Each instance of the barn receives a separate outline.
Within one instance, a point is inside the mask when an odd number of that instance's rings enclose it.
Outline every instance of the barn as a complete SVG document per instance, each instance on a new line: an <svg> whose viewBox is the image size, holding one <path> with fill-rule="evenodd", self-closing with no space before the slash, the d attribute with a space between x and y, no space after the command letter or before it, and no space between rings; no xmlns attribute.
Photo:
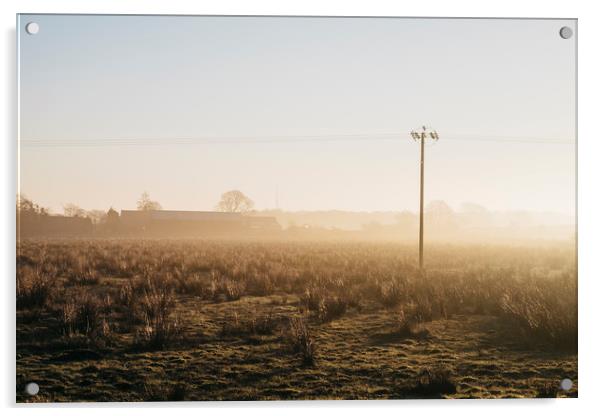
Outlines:
<svg viewBox="0 0 602 416"><path fill-rule="evenodd" d="M206 211L189 211L155 210L142 211L130 210L121 210L120 222L123 229L131 232L170 237L188 236L225 235L253 232L260 233L279 231L282 229L275 218L245 215L237 213Z"/></svg>
<svg viewBox="0 0 602 416"><path fill-rule="evenodd" d="M93 226L92 222L89 218L79 217L69 217L58 215L41 215L25 213L17 216L17 232L19 238L36 237L65 237L86 236L93 233Z"/></svg>

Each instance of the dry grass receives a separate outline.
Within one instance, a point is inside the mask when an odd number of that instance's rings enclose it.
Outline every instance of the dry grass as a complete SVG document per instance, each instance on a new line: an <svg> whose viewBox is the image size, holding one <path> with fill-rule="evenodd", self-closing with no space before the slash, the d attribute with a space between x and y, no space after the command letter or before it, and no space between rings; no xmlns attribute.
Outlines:
<svg viewBox="0 0 602 416"><path fill-rule="evenodd" d="M535 372L541 376L538 383L569 375L576 382L577 309L574 249L559 244L540 247L430 246L426 277L418 273L414 265L415 248L391 243L319 243L98 240L94 241L21 241L17 261L17 323L18 381L44 374L47 383L72 383L54 374L57 365L68 374L90 371L111 395L93 397L99 400L167 400L180 397L197 399L304 398L463 397L538 396L541 392L527 383ZM47 400L84 400L90 397L80 390L59 389L42 393ZM126 361L148 380L146 389L126 387L131 373L118 370ZM507 377L526 381L514 389L483 384L506 371L516 373ZM554 365L544 372L532 363L539 353ZM507 360L507 370L489 369L499 360ZM194 386L184 394L177 389L185 379ZM459 361L461 371L438 365ZM409 382L400 392L398 370ZM195 373L188 373L189 361L196 362ZM229 370L237 374L230 387ZM368 385L380 385L378 392ZM162 365L169 355L171 364Z"/></svg>
<svg viewBox="0 0 602 416"><path fill-rule="evenodd" d="M254 335L272 335L277 331L280 325L278 320L271 311L265 314L260 314L256 311L250 311L249 317L245 317L245 320L241 320L238 313L234 313L226 317L225 318L222 324L221 331L221 335L230 337Z"/></svg>
<svg viewBox="0 0 602 416"><path fill-rule="evenodd" d="M437 367L429 368L422 370L419 375L416 385L410 391L422 397L439 397L446 394L451 394L455 393L457 389L452 370L446 367L438 366Z"/></svg>
<svg viewBox="0 0 602 416"><path fill-rule="evenodd" d="M34 268L27 266L19 266L17 270L16 291L16 300L17 308L21 309L28 308L37 308L44 307L49 301L56 282L55 277L53 273L44 272L41 268Z"/></svg>
<svg viewBox="0 0 602 416"><path fill-rule="evenodd" d="M429 302L415 303L417 302L408 302L400 307L397 318L398 322L398 332L402 335L416 335L417 326L422 323L431 321L433 316L432 314L431 305Z"/></svg>
<svg viewBox="0 0 602 416"><path fill-rule="evenodd" d="M136 344L140 346L147 347L154 349L163 349L169 346L179 336L179 325L178 318L173 316L176 304L174 293L169 284L147 280L146 284L138 301L136 310L143 324L136 334Z"/></svg>
<svg viewBox="0 0 602 416"><path fill-rule="evenodd" d="M306 319L302 317L295 316L290 318L290 332L289 332L292 348L294 352L299 354L304 365L311 366L315 364L316 360L316 345L313 337L307 324Z"/></svg>
<svg viewBox="0 0 602 416"><path fill-rule="evenodd" d="M520 290L515 286L504 293L500 301L501 317L515 323L522 336L532 342L544 342L571 351L575 351L577 347L577 292L576 281L566 276L557 279L545 281L541 280L534 280L529 282ZM566 293L565 297L557 296L561 293Z"/></svg>
<svg viewBox="0 0 602 416"><path fill-rule="evenodd" d="M329 322L344 315L352 302L347 294L343 290L339 290L338 293L333 293L323 287L310 286L305 291L302 296L303 307L307 310L314 312L318 321L322 323Z"/></svg>

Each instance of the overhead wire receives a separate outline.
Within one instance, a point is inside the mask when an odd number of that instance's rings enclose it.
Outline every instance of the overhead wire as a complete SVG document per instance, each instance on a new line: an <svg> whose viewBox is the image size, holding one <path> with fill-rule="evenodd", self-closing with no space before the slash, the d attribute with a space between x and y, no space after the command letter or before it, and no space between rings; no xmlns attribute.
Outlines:
<svg viewBox="0 0 602 416"><path fill-rule="evenodd" d="M152 146L197 145L253 144L274 144L307 143L343 142L358 141L394 141L406 139L406 135L398 133L363 133L359 134L330 134L289 136L291 135L271 136L211 136L189 137L159 138L103 138L77 139L47 139L35 138L21 139L20 144L25 147L91 147L114 146ZM501 143L519 143L568 145L575 144L576 141L557 138L525 136L500 136L467 134L469 135L451 134L442 136L442 141L449 140Z"/></svg>

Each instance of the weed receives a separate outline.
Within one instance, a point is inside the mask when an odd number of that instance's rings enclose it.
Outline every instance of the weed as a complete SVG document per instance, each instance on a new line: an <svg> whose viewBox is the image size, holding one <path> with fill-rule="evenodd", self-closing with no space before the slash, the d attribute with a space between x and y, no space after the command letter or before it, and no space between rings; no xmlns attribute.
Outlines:
<svg viewBox="0 0 602 416"><path fill-rule="evenodd" d="M137 332L136 343L145 345L153 349L163 349L169 346L178 336L180 332L178 318L172 316L176 305L175 297L173 292L170 288L164 287L158 287L151 283L149 287L145 290L140 300L139 310L143 323L142 328Z"/></svg>
<svg viewBox="0 0 602 416"><path fill-rule="evenodd" d="M305 318L296 316L290 318L289 324L290 332L290 338L293 350L301 356L303 365L312 366L315 364L316 354L316 348L314 340L311 334Z"/></svg>
<svg viewBox="0 0 602 416"><path fill-rule="evenodd" d="M446 394L452 394L456 392L456 385L450 369L446 367L441 367L439 366L422 370L418 377L416 384L411 390L412 393L424 397L440 397Z"/></svg>
<svg viewBox="0 0 602 416"><path fill-rule="evenodd" d="M173 385L144 383L143 400L150 402L161 402L166 401L173 402L185 400L189 390L187 385L184 383L178 383Z"/></svg>
<svg viewBox="0 0 602 416"><path fill-rule="evenodd" d="M536 398L556 398L559 392L558 385L557 383L547 382L537 387L536 394Z"/></svg>
<svg viewBox="0 0 602 416"><path fill-rule="evenodd" d="M54 276L44 274L40 268L22 267L17 268L16 293L16 301L18 309L28 308L43 307L47 304L51 297L56 282Z"/></svg>

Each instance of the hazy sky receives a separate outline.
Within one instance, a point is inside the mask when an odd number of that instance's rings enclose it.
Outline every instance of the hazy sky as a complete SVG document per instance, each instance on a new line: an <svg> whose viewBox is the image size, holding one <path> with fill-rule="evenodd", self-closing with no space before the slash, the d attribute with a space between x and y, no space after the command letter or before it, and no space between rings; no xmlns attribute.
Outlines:
<svg viewBox="0 0 602 416"><path fill-rule="evenodd" d="M166 209L212 210L222 192L239 188L253 199L259 209L275 207L277 189L280 209L417 210L419 177L419 145L410 139L408 131L426 123L437 129L442 140L426 149L426 201L442 199L454 207L468 200L496 210L521 209L575 214L575 36L566 41L557 34L562 26L576 27L573 20L521 20L191 17L22 15L19 22L20 61L20 189L31 199L60 213L64 203L75 202L87 209L131 209L144 189ZM28 35L23 28L33 20L41 26L38 35ZM179 139L205 138L196 145Z"/></svg>

